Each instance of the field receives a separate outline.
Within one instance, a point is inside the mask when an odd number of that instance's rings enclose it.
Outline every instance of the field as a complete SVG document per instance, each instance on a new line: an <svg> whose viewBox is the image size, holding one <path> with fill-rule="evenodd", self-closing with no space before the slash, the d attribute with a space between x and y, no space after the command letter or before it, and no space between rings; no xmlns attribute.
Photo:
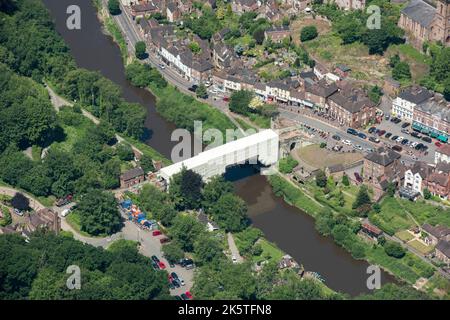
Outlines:
<svg viewBox="0 0 450 320"><path fill-rule="evenodd" d="M431 57L428 56L421 53L410 45L408 44L401 44L399 45L393 45L389 47L385 54L388 58L395 54L399 54L402 60L406 61L410 65L412 76L412 78L417 81L429 72L429 65L431 62Z"/></svg>
<svg viewBox="0 0 450 320"><path fill-rule="evenodd" d="M324 148L320 148L320 145L314 144L299 149L297 153L298 157L307 164L313 167L318 168L326 168L324 167L340 164L346 165L362 160L363 156L359 153L339 153L328 150Z"/></svg>
<svg viewBox="0 0 450 320"><path fill-rule="evenodd" d="M414 239L414 237L411 233L406 230L403 230L396 233L395 232L395 236L404 242L407 242L413 239Z"/></svg>
<svg viewBox="0 0 450 320"><path fill-rule="evenodd" d="M382 200L381 205L381 212L369 215L369 220L373 223L388 234L393 235L397 232L403 230L408 229L415 224L410 218L404 210L399 210L399 205L396 199L391 197L387 197Z"/></svg>
<svg viewBox="0 0 450 320"><path fill-rule="evenodd" d="M424 255L429 254L432 250L433 252L433 248L432 246L428 246L418 240L414 240L408 243L408 245L409 245L417 250Z"/></svg>
<svg viewBox="0 0 450 320"><path fill-rule="evenodd" d="M254 258L254 262L258 262L266 260L268 256L270 256L272 261L276 261L276 262L280 261L284 254L277 246L271 243L267 240L263 238L260 238L257 243L261 245L263 251L261 255L259 256L255 256Z"/></svg>
<svg viewBox="0 0 450 320"><path fill-rule="evenodd" d="M329 23L323 20L314 19L310 17L304 17L306 18L301 18L297 19L291 23L290 27L291 33L292 38L294 43L297 45L301 44L300 37L301 30L303 27L312 25L316 26L319 36L328 33L331 29L331 27Z"/></svg>

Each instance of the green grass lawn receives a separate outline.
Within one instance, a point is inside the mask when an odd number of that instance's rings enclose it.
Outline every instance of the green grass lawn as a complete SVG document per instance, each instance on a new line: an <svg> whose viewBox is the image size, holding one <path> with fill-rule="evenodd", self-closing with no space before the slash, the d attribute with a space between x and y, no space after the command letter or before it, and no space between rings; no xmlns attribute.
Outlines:
<svg viewBox="0 0 450 320"><path fill-rule="evenodd" d="M81 230L81 218L79 214L75 211L74 211L69 214L65 218L67 223L79 234L86 237L96 238L96 237L100 238L104 236L106 235L101 235L95 236L91 235L86 232Z"/></svg>
<svg viewBox="0 0 450 320"><path fill-rule="evenodd" d="M394 235L396 232L407 229L414 225L414 221L408 217L407 213L403 210L401 210L396 198L390 197L385 197L381 202L381 211L378 213L371 213L369 216L370 221L377 226L390 235Z"/></svg>
<svg viewBox="0 0 450 320"><path fill-rule="evenodd" d="M266 260L267 256L271 256L270 260L278 262L280 261L284 254L285 253L274 244L263 238L260 238L257 243L261 245L263 251L261 255L259 256L253 256L253 261L256 262L260 262Z"/></svg>
<svg viewBox="0 0 450 320"><path fill-rule="evenodd" d="M396 233L395 234L396 237L400 239L404 242L407 242L413 239L414 237L411 233L406 230L403 230Z"/></svg>
<svg viewBox="0 0 450 320"><path fill-rule="evenodd" d="M414 240L410 242L407 244L414 248L420 252L424 255L429 254L432 250L433 252L433 248L432 246L428 246L424 244L418 240Z"/></svg>

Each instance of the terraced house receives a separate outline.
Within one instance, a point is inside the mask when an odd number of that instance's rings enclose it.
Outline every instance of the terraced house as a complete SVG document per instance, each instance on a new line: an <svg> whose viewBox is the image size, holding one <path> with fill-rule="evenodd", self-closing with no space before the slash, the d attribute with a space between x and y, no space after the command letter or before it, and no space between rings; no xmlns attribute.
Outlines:
<svg viewBox="0 0 450 320"><path fill-rule="evenodd" d="M433 138L435 138L443 142L448 142L450 131L450 103L446 102L440 95L436 94L435 96L419 104L415 107L413 121L413 128L427 134Z"/></svg>

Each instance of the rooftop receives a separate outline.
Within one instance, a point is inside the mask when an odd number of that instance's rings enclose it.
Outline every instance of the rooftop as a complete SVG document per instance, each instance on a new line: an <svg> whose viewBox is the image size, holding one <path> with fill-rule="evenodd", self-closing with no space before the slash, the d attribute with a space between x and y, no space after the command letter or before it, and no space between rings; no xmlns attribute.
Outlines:
<svg viewBox="0 0 450 320"><path fill-rule="evenodd" d="M399 94L399 98L406 100L412 103L419 104L427 100L433 96L431 92L424 88L419 86L411 86Z"/></svg>
<svg viewBox="0 0 450 320"><path fill-rule="evenodd" d="M401 157L401 155L393 150L381 147L377 150L373 152L366 155L365 159L376 163L383 166L387 166L389 165Z"/></svg>
<svg viewBox="0 0 450 320"><path fill-rule="evenodd" d="M421 0L412 0L405 8L401 10L401 13L407 16L414 21L415 21L427 29L431 24L435 15L435 8L431 5Z"/></svg>
<svg viewBox="0 0 450 320"><path fill-rule="evenodd" d="M443 253L446 257L450 258L450 242L444 240L440 240L437 245L436 248L438 250Z"/></svg>

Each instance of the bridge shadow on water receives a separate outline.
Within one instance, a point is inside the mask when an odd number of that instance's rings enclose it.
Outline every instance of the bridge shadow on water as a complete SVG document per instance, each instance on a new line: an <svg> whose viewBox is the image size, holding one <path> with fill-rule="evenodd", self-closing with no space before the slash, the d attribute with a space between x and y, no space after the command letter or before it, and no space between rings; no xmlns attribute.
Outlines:
<svg viewBox="0 0 450 320"><path fill-rule="evenodd" d="M261 170L261 168L265 168L260 164L251 164L245 163L247 164L241 164L230 166L226 168L226 173L224 174L224 178L228 181L233 182L233 183L243 179L248 178L255 175L259 175Z"/></svg>

